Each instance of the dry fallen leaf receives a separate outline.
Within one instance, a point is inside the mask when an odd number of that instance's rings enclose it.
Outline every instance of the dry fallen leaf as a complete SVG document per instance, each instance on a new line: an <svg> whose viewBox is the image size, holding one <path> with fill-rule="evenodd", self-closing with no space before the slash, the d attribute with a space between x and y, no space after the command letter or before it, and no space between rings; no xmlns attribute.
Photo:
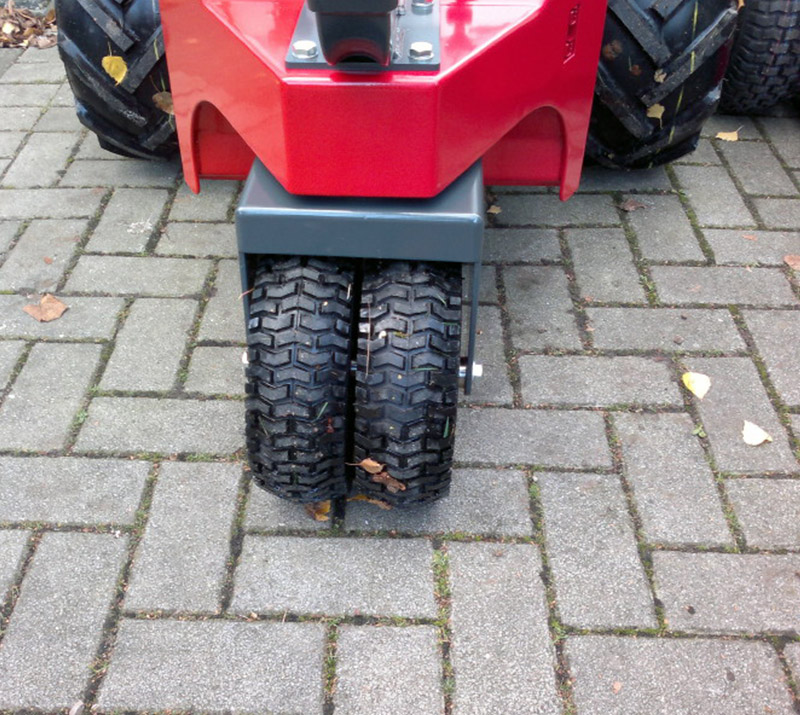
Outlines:
<svg viewBox="0 0 800 715"><path fill-rule="evenodd" d="M84 703L81 701L76 701L72 706L69 711L68 715L81 715L84 711Z"/></svg>
<svg viewBox="0 0 800 715"><path fill-rule="evenodd" d="M321 522L329 521L329 514L331 507L331 500L309 503L304 504L305 512L316 521Z"/></svg>
<svg viewBox="0 0 800 715"><path fill-rule="evenodd" d="M12 35L19 31L19 27L7 21L4 22L0 31L1 32L6 35Z"/></svg>
<svg viewBox="0 0 800 715"><path fill-rule="evenodd" d="M502 212L502 210L500 206L492 204L487 210L487 213L491 215L496 215Z"/></svg>
<svg viewBox="0 0 800 715"><path fill-rule="evenodd" d="M738 129L729 132L721 131L716 134L716 138L722 140L732 142L737 142L739 139L738 133Z"/></svg>
<svg viewBox="0 0 800 715"><path fill-rule="evenodd" d="M155 106L170 115L174 115L174 109L172 97L170 92L164 91L153 95L152 99Z"/></svg>
<svg viewBox="0 0 800 715"><path fill-rule="evenodd" d="M632 212L638 209L646 208L646 205L637 200L633 198L629 198L622 202L619 206L620 209L626 212Z"/></svg>
<svg viewBox="0 0 800 715"><path fill-rule="evenodd" d="M658 69L654 74L654 81L657 83L663 83L667 77L666 72L662 69Z"/></svg>
<svg viewBox="0 0 800 715"><path fill-rule="evenodd" d="M347 463L348 466L356 466L361 468L370 474L378 474L382 472L385 466L370 458L366 458L358 463Z"/></svg>
<svg viewBox="0 0 800 715"><path fill-rule="evenodd" d="M622 683L618 681L615 681L612 685L612 691L614 694L618 694L622 688Z"/></svg>
<svg viewBox="0 0 800 715"><path fill-rule="evenodd" d="M42 297L37 305L27 305L23 307L24 311L40 322L49 322L58 319L68 308L65 304L50 294L47 294Z"/></svg>
<svg viewBox="0 0 800 715"><path fill-rule="evenodd" d="M391 510L393 506L382 500L369 497L363 494L359 494L348 499L348 502L353 501L363 501L376 506L384 510Z"/></svg>
<svg viewBox="0 0 800 715"><path fill-rule="evenodd" d="M44 16L39 16L27 8L17 7L13 1L8 1L0 5L0 47L22 48L29 47L36 47L43 48L52 46L56 41L55 13L51 10Z"/></svg>
<svg viewBox="0 0 800 715"><path fill-rule="evenodd" d="M738 0L737 7L737 11L740 11L744 6L745 8L745 0Z"/></svg>
<svg viewBox="0 0 800 715"><path fill-rule="evenodd" d="M742 236L745 240L752 241L758 241L758 237L752 234L743 234Z"/></svg>
<svg viewBox="0 0 800 715"><path fill-rule="evenodd" d="M784 262L791 268L796 271L800 271L800 255L785 255L784 258Z"/></svg>
<svg viewBox="0 0 800 715"><path fill-rule="evenodd" d="M660 120L664 114L665 108L662 104L656 103L647 109L646 116L650 118L659 119Z"/></svg>
<svg viewBox="0 0 800 715"><path fill-rule="evenodd" d="M747 445L756 446L763 444L765 442L772 442L773 438L767 432L757 425L744 419L742 434L742 438Z"/></svg>
<svg viewBox="0 0 800 715"><path fill-rule="evenodd" d="M376 483L384 484L390 493L395 493L406 490L406 485L393 477L387 472L381 472L372 476L371 480Z"/></svg>
<svg viewBox="0 0 800 715"><path fill-rule="evenodd" d="M683 384L689 391L697 397L702 400L709 390L711 385L710 379L706 374L691 372L686 372L681 377Z"/></svg>
<svg viewBox="0 0 800 715"><path fill-rule="evenodd" d="M128 69L125 61L122 57L113 55L104 56L101 62L103 68L110 77L115 80L118 86L124 79L127 74Z"/></svg>

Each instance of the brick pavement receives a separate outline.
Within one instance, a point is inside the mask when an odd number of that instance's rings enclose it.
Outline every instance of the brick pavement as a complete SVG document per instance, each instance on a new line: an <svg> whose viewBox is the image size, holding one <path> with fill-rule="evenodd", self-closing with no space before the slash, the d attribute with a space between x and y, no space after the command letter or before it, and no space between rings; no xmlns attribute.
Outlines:
<svg viewBox="0 0 800 715"><path fill-rule="evenodd" d="M76 122L57 53L52 51L0 52L0 711L64 712L79 701L94 712L188 710L299 713L789 713L796 712L800 671L800 284L782 256L800 253L800 118L713 118L696 153L671 166L634 174L587 170L579 195L562 205L551 190L498 190L494 201L502 210L488 230L478 354L488 373L462 403L452 496L407 514L353 502L332 522L312 522L302 509L252 488L242 461L242 330L232 214L240 187L236 182L208 183L198 199L181 184L177 163L151 164L111 156ZM43 291L56 293L70 308L59 321L39 325L21 310ZM686 368L710 374L713 388L701 403L679 385ZM774 442L754 448L743 445L739 433L746 418L769 430ZM740 127L740 143L716 141L716 132ZM618 208L630 196L645 206L629 214Z"/></svg>

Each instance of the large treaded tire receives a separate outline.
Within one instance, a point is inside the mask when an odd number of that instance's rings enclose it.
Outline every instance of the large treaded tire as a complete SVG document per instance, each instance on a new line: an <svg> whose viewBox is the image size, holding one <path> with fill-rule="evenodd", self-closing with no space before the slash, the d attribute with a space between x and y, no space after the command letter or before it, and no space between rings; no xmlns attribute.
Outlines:
<svg viewBox="0 0 800 715"><path fill-rule="evenodd" d="M257 270L249 305L246 422L246 441L253 478L258 485L278 496L300 502L318 502L346 495L346 430L351 334L353 272L347 264L310 258L292 257L280 259L264 259Z"/></svg>
<svg viewBox="0 0 800 715"><path fill-rule="evenodd" d="M722 92L722 108L726 111L736 113L756 113L769 108L784 99L788 99L800 89L800 0L747 0L739 14L736 37Z"/></svg>
<svg viewBox="0 0 800 715"><path fill-rule="evenodd" d="M354 462L369 458L385 465L385 471L404 486L404 491L375 481L367 471L356 466L354 485L356 491L400 507L430 502L445 496L449 489L454 447L460 354L461 305L461 268L455 265L394 262L375 266L366 272L362 286L357 363L355 409Z"/></svg>
<svg viewBox="0 0 800 715"><path fill-rule="evenodd" d="M728 56L729 45L736 22L735 0L610 0L607 15L586 153L588 158L608 167L630 169L645 168L674 160L695 149L702 124L714 112L720 97L720 86Z"/></svg>
<svg viewBox="0 0 800 715"><path fill-rule="evenodd" d="M59 51L75 98L77 115L81 122L97 135L102 147L120 155L149 159L168 158L178 150L174 119L153 104L153 95L169 89L160 14L157 0L56 0ZM110 54L121 56L127 64L127 74L119 86L102 68L102 58Z"/></svg>

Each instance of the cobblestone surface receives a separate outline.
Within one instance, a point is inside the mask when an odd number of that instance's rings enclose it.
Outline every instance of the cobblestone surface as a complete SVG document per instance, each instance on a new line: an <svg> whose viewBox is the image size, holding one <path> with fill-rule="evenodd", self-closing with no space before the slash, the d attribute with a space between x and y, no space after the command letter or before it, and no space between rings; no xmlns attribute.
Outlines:
<svg viewBox="0 0 800 715"><path fill-rule="evenodd" d="M244 460L242 354L245 337L233 215L241 183L204 181L199 197L182 185L178 162L151 164L109 153L78 123L57 50L0 51L0 711L9 712L114 712L442 713L711 714L793 713L800 695L800 519L800 358L800 277L783 259L800 253L800 117L715 117L706 126L698 151L673 165L640 172L585 171L578 195L562 204L553 189L509 187L493 190L501 210L486 233L477 352L487 374L459 404L454 481L449 498L423 508L388 511L360 500L336 503L323 522L250 484ZM69 308L58 320L41 324L22 311L45 292L57 295ZM711 391L699 401L681 387L680 374L689 368L710 375ZM754 448L741 441L744 419L767 429L774 441ZM739 143L723 143L715 133L739 128ZM620 207L630 197L643 205L629 213Z"/></svg>

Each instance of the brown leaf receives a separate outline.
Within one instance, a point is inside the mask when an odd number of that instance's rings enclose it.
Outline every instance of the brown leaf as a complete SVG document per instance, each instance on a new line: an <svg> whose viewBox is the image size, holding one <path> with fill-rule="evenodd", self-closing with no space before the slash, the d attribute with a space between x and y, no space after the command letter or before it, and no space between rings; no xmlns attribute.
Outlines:
<svg viewBox="0 0 800 715"><path fill-rule="evenodd" d="M394 478L387 472L382 472L379 473L372 476L371 480L376 483L384 484L390 493L395 493L406 490L406 485Z"/></svg>
<svg viewBox="0 0 800 715"><path fill-rule="evenodd" d="M745 8L745 0L738 0L737 7L737 12L741 10L744 6Z"/></svg>
<svg viewBox="0 0 800 715"><path fill-rule="evenodd" d="M369 497L363 494L359 494L348 499L347 502L354 501L363 501L376 506L384 510L391 510L393 506L382 500Z"/></svg>
<svg viewBox="0 0 800 715"><path fill-rule="evenodd" d="M345 463L349 466L356 466L361 468L370 474L378 474L382 472L385 466L370 458L366 458L358 463Z"/></svg>
<svg viewBox="0 0 800 715"><path fill-rule="evenodd" d="M331 500L309 503L304 504L304 508L307 514L316 521L321 522L329 521L329 514L331 507Z"/></svg>
<svg viewBox="0 0 800 715"><path fill-rule="evenodd" d="M44 264L51 265L53 262L53 258L51 257L44 257L43 260L46 263Z"/></svg>
<svg viewBox="0 0 800 715"><path fill-rule="evenodd" d="M800 255L785 255L784 258L784 262L791 268L796 271L800 271Z"/></svg>
<svg viewBox="0 0 800 715"><path fill-rule="evenodd" d="M491 215L496 215L501 213L502 212L502 208L500 206L492 204L487 210L487 213Z"/></svg>
<svg viewBox="0 0 800 715"><path fill-rule="evenodd" d="M171 93L166 91L161 91L151 97L156 107L160 109L169 115L174 115L174 108Z"/></svg>
<svg viewBox="0 0 800 715"><path fill-rule="evenodd" d="M752 234L743 234L742 236L745 240L752 241L758 241L758 237Z"/></svg>
<svg viewBox="0 0 800 715"><path fill-rule="evenodd" d="M622 687L622 683L618 681L615 681L612 685L612 693L617 694L621 691Z"/></svg>
<svg viewBox="0 0 800 715"><path fill-rule="evenodd" d="M68 308L65 304L50 294L45 294L40 300L37 305L27 305L23 307L24 311L40 322L49 322L58 319Z"/></svg>
<svg viewBox="0 0 800 715"><path fill-rule="evenodd" d="M646 205L637 200L633 198L629 198L623 202L619 206L620 209L626 212L632 212L638 209L646 208Z"/></svg>
<svg viewBox="0 0 800 715"><path fill-rule="evenodd" d="M56 45L57 41L56 36L39 36L31 43L39 49L47 49Z"/></svg>
<svg viewBox="0 0 800 715"><path fill-rule="evenodd" d="M733 142L737 142L739 139L738 133L738 129L729 132L721 131L716 134L715 138L725 141Z"/></svg>

